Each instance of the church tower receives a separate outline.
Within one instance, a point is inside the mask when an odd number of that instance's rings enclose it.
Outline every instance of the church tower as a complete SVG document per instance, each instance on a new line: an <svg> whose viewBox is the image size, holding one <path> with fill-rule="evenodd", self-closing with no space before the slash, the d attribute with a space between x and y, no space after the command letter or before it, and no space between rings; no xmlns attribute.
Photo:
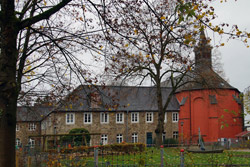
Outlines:
<svg viewBox="0 0 250 167"><path fill-rule="evenodd" d="M212 68L212 53L211 55L212 48L209 44L209 42L205 35L204 31L201 31L200 36L200 41L194 50L195 56L195 68L188 73L189 74L182 79L188 83L182 87L177 91L176 96L180 103L179 122L179 141L187 143L198 141L198 130L200 129L202 137L205 142L217 142L218 140L231 139L235 138L238 133L242 132L243 128L242 107L238 89L233 87L216 73Z"/></svg>
<svg viewBox="0 0 250 167"><path fill-rule="evenodd" d="M194 49L195 55L195 67L199 69L200 68L206 68L212 69L212 59L211 52L212 48L209 43L209 39L208 41L207 39L203 30L202 30L200 34L200 40L198 44Z"/></svg>

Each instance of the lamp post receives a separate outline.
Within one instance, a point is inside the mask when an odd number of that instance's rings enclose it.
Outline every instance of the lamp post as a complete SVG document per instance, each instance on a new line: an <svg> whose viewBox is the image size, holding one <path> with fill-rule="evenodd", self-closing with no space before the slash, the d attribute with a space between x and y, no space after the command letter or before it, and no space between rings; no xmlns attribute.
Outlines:
<svg viewBox="0 0 250 167"><path fill-rule="evenodd" d="M183 146L183 134L184 136L183 132L183 128L184 122L181 122L181 142Z"/></svg>

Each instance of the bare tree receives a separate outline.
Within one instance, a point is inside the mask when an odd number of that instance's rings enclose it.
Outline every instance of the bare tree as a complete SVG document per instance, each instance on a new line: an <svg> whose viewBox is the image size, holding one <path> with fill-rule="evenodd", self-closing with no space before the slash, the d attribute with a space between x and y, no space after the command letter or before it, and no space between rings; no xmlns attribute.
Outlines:
<svg viewBox="0 0 250 167"><path fill-rule="evenodd" d="M191 58L192 48L196 43L196 38L199 38L199 29L194 28L196 24L191 20L187 20L185 23L180 21L180 15L177 10L177 3L170 1L160 0L149 2L151 1L117 1L113 0L109 3L105 3L105 7L99 9L100 14L103 18L105 24L111 29L106 31L104 35L103 41L107 41L108 46L106 51L105 49L107 66L105 67L106 71L123 78L135 76L140 80L139 85L146 81L150 80L157 89L158 121L156 131L156 142L159 147L162 143L162 137L164 121L164 114L177 89L186 82L181 82L183 78L192 67L193 63ZM161 87L164 80L168 80L172 90L167 100L163 102Z"/></svg>
<svg viewBox="0 0 250 167"><path fill-rule="evenodd" d="M40 93L47 94L47 92L57 93L62 95L69 90L71 86L78 82L97 82L94 77L91 80L91 74L85 61L86 57L93 52L102 52L96 45L98 39L92 38L93 34L101 32L102 28L99 29L98 19L94 19L95 13L91 6L98 5L87 1L82 1L64 0L58 1L54 0L50 1L32 0L23 1L5 0L1 0L0 23L1 28L0 33L1 40L0 43L1 47L0 62L0 156L0 166L15 166L15 137L16 115L17 101L22 99L35 100L27 96L32 94L33 96ZM89 54L85 54L87 50Z"/></svg>

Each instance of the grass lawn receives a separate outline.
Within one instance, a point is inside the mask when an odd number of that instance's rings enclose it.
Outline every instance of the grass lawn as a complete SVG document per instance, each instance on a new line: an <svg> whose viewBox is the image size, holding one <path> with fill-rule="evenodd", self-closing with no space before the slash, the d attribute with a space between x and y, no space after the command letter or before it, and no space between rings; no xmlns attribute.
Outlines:
<svg viewBox="0 0 250 167"><path fill-rule="evenodd" d="M147 148L145 152L139 153L132 153L128 154L126 153L114 153L109 155L105 154L99 154L103 152L99 151L98 161L100 166L104 165L103 166L107 165L116 166L128 165L133 166L160 166L161 160L160 152L161 153L160 149L152 148ZM246 152L234 151L229 150L229 151L226 150L222 153L213 153L215 154L209 153L210 154L192 153L184 152L185 158L184 157L185 166L196 166L212 165L214 166L227 164L228 165L234 164L241 165L250 166L250 152ZM52 161L46 163L46 166L53 166L59 163L58 167L59 166L65 167L69 166L80 167L86 166L89 167L94 166L94 158L90 157L86 158L86 157L75 156L75 154L69 154L62 159L60 155ZM180 148L164 148L164 166L178 166L180 163Z"/></svg>
<svg viewBox="0 0 250 167"><path fill-rule="evenodd" d="M184 160L186 165L203 164L215 164L213 165L220 164L245 164L243 165L249 164L250 167L250 152L246 152L230 151L225 150L223 153L216 153L212 154L212 153L207 154L195 153L191 153L185 152L185 158ZM113 165L118 164L135 164L144 166L145 164L148 165L159 165L161 161L160 150L155 148L147 148L146 152L134 154L127 155L129 154L124 154L120 155L116 154L103 156L99 155L99 162L103 163L107 163L108 162ZM164 148L164 164L167 165L175 165L180 164L180 149L178 148Z"/></svg>

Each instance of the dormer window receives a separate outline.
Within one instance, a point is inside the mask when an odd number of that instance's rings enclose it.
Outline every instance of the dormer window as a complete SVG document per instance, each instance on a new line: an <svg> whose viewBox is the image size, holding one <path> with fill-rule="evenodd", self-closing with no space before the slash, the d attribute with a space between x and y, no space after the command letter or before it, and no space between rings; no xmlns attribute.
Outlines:
<svg viewBox="0 0 250 167"><path fill-rule="evenodd" d="M90 94L90 98L91 108L100 108L101 102L101 97L99 93L98 92L94 92Z"/></svg>

